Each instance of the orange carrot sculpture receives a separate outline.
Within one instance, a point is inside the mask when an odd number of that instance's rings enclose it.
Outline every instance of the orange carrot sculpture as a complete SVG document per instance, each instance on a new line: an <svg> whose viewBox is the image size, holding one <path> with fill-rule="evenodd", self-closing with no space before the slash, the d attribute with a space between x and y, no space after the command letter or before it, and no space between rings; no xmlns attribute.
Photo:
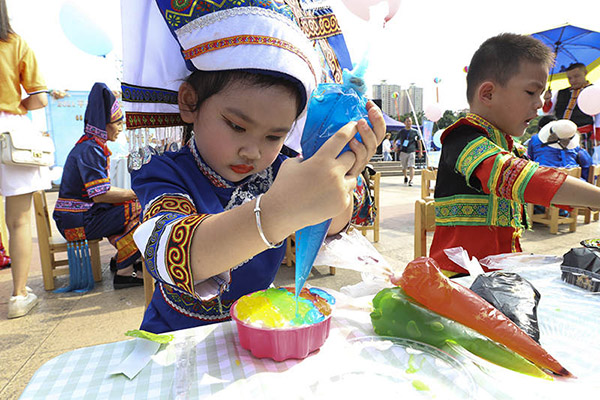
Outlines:
<svg viewBox="0 0 600 400"><path fill-rule="evenodd" d="M495 341L504 345L540 367L545 368L561 376L572 377L572 374L568 371L537 343L502 313L478 295L461 285L452 281L442 274L434 259L421 257L409 263L399 278L393 278L392 283L401 286L407 294L432 311L451 319L471 328Z"/></svg>

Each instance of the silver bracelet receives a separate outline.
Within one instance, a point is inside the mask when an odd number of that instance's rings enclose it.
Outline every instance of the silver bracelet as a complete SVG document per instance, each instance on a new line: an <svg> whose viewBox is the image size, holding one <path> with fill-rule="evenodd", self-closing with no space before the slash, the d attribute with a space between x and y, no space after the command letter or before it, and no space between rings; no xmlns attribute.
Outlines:
<svg viewBox="0 0 600 400"><path fill-rule="evenodd" d="M280 247L283 243L283 241L278 244L274 244L267 240L266 236L265 236L262 228L261 219L261 214L260 201L263 194L259 194L256 198L256 202L255 204L254 211L256 219L256 224L261 238L268 248L276 248Z"/></svg>

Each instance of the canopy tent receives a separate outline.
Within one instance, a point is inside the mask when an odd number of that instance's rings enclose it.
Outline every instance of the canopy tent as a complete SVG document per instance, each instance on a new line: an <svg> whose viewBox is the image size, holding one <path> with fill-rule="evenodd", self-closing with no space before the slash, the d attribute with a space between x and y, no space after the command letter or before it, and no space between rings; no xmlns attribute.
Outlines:
<svg viewBox="0 0 600 400"><path fill-rule="evenodd" d="M386 131L389 132L395 131L399 131L405 127L405 125L401 122L397 121L390 117L385 113L383 113L383 115L386 125Z"/></svg>

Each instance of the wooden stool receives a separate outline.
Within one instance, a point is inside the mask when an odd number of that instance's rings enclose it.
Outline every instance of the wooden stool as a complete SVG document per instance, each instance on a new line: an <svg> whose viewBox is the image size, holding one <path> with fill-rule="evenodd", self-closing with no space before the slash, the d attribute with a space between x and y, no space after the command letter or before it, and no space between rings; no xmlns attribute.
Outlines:
<svg viewBox="0 0 600 400"><path fill-rule="evenodd" d="M589 224L592 220L597 222L600 218L600 211L592 211L587 208L581 208L578 215L584 215L584 224ZM588 183L600 187L600 165L592 165L589 170Z"/></svg>
<svg viewBox="0 0 600 400"><path fill-rule="evenodd" d="M437 179L437 169L430 168L426 168L421 171L421 198L424 200L434 200L435 182ZM432 181L434 183L432 188L431 184Z"/></svg>
<svg viewBox="0 0 600 400"><path fill-rule="evenodd" d="M427 232L431 232L435 230L435 212L434 201L432 200L427 201L419 198L415 203L414 241L414 258L428 255L427 246Z"/></svg>
<svg viewBox="0 0 600 400"><path fill-rule="evenodd" d="M55 289L54 278L57 276L69 274L68 263L68 258L56 259L55 255L61 253L67 253L67 242L61 235L53 235L51 228L47 205L46 196L44 191L38 191L33 194L34 206L42 271L45 290L49 291ZM101 239L87 240L91 253L91 264L94 281L98 282L102 280L102 276L99 245Z"/></svg>

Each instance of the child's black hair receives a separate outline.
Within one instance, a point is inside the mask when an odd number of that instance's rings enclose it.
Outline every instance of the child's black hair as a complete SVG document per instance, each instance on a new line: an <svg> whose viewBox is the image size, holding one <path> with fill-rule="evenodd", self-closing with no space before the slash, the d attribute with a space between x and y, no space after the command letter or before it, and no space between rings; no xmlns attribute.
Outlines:
<svg viewBox="0 0 600 400"><path fill-rule="evenodd" d="M278 75L265 70L264 73L253 70L226 70L212 71L196 70L184 80L191 85L197 95L197 99L196 104L191 105L191 111L197 111L206 100L224 89L233 82L240 81L252 86L264 88L276 86L282 86L289 90L290 94L296 101L297 107L296 118L301 114L304 109L307 100L302 84L293 78L288 76ZM187 142L191 136L192 125L184 126L184 134L183 143Z"/></svg>
<svg viewBox="0 0 600 400"><path fill-rule="evenodd" d="M567 71L571 71L575 69L582 69L583 71L587 71L586 65L582 63L578 62L574 62L576 63L572 63L565 69L565 73Z"/></svg>
<svg viewBox="0 0 600 400"><path fill-rule="evenodd" d="M297 109L296 118L300 115L304 108L306 100L301 90L299 81L295 81L290 77L270 73L266 70L265 73L259 73L252 71L240 70L202 71L196 70L184 80L193 87L197 95L197 101L192 110L194 111L198 110L204 101L210 97L220 92L233 82L240 81L252 86L266 88L276 86L281 86L287 88L295 99L297 104Z"/></svg>
<svg viewBox="0 0 600 400"><path fill-rule="evenodd" d="M545 115L540 118L537 124L538 129L540 129L544 126L553 121L556 121L557 119L555 115L551 114L549 115Z"/></svg>
<svg viewBox="0 0 600 400"><path fill-rule="evenodd" d="M508 33L503 33L485 41L474 54L468 67L467 80L467 99L470 104L473 100L477 86L488 79L503 86L514 76L519 72L522 62L526 61L543 65L549 68L554 64L554 55L551 49L540 41L530 36Z"/></svg>

